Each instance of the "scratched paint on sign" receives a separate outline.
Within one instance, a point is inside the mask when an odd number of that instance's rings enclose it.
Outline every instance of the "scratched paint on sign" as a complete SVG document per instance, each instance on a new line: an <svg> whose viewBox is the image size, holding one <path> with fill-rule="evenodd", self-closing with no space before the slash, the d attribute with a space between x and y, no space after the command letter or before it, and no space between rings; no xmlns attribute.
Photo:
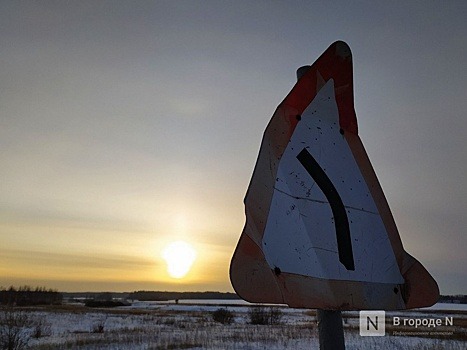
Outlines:
<svg viewBox="0 0 467 350"><path fill-rule="evenodd" d="M279 163L270 209L262 243L265 258L272 270L319 278L399 284L404 282L398 267L385 227L365 181L348 145L339 128L339 115L334 92L334 83L331 78L321 89L312 102L303 113ZM344 265L338 251L346 248L338 246L338 235L335 214L326 195L297 157L303 151L307 152L319 165L329 179L343 203L350 233L350 252L353 264Z"/></svg>

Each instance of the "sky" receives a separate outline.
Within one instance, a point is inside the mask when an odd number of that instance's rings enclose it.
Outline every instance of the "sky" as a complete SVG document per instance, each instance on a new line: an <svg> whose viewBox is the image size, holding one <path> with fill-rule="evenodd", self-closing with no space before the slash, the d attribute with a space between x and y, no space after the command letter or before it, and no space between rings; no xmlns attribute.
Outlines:
<svg viewBox="0 0 467 350"><path fill-rule="evenodd" d="M355 107L360 135L390 205L406 251L416 257L436 279L443 294L467 293L466 251L467 203L467 117L467 70L467 3L463 1L380 1L135 1L3 1L0 5L0 286L38 285L63 291L204 290L232 291L228 275L229 263L245 221L243 200L254 167L264 129L276 108L296 82L296 68L312 63L334 40L345 40L353 51ZM197 254L190 272L180 280L168 275L162 251L169 243L181 240L191 244Z"/></svg>

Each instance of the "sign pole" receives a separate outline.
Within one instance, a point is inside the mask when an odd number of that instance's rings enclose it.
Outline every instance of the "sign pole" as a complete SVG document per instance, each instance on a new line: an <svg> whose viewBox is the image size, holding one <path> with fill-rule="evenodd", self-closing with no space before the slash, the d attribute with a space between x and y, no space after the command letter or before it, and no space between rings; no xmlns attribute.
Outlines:
<svg viewBox="0 0 467 350"><path fill-rule="evenodd" d="M320 350L345 350L345 345L341 312L332 310L324 310L318 309L317 312L319 338ZM303 66L297 69L297 80L301 78L312 66Z"/></svg>
<svg viewBox="0 0 467 350"><path fill-rule="evenodd" d="M324 310L318 309L317 312L318 325L319 339L319 350L345 350L345 344L341 311L329 310Z"/></svg>

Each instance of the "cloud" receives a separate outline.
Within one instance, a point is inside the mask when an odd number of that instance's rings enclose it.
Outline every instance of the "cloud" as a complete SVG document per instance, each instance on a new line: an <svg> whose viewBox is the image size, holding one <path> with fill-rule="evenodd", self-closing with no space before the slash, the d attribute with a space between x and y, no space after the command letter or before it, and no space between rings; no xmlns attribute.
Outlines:
<svg viewBox="0 0 467 350"><path fill-rule="evenodd" d="M12 251L39 252L38 259L48 266L61 262L68 268L79 261L84 269L134 266L124 258L128 246L149 257L148 244L177 235L173 222L180 213L186 213L190 223L187 233L202 244L210 243L233 250L244 222L242 200L251 175L263 132L274 110L295 83L295 69L313 62L335 39L346 39L353 50L356 110L362 139L392 207L404 242L434 268L442 255L453 252L446 260L456 274L466 262L458 250L465 242L463 213L467 196L465 183L467 145L463 131L467 126L463 67L467 57L465 3L447 4L440 8L435 4L347 4L232 2L106 2L84 1L63 4L44 1L31 3L7 2L0 3L0 78L0 182L0 230L5 256L18 261ZM222 266L228 266L229 253L218 254ZM135 253L135 265L149 263ZM226 274L218 284L230 288Z"/></svg>

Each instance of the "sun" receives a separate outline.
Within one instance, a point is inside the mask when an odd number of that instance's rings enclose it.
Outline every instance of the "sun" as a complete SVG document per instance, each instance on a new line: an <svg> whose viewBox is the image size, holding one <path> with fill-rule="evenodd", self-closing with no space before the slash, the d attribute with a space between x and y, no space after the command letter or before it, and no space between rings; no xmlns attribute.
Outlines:
<svg viewBox="0 0 467 350"><path fill-rule="evenodd" d="M197 255L195 249L189 243L182 241L176 241L167 245L164 249L162 255L167 264L167 270L169 275L173 278L180 279L186 276L190 270L195 260Z"/></svg>

